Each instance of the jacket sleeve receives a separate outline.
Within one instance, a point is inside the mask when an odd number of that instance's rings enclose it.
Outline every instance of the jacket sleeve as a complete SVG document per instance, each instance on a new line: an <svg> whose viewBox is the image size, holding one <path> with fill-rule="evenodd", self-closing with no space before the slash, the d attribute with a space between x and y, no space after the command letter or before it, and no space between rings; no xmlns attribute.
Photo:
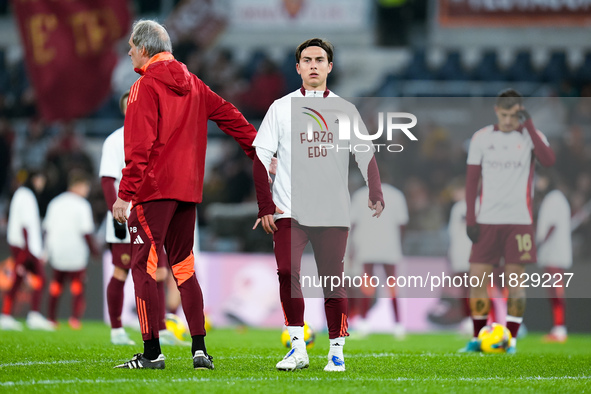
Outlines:
<svg viewBox="0 0 591 394"><path fill-rule="evenodd" d="M122 178L120 182L118 196L125 201L131 201L144 180L145 172L152 149L158 134L158 96L152 88L140 78L131 88L125 120L124 129L125 162L126 166L122 172Z"/></svg>
<svg viewBox="0 0 591 394"><path fill-rule="evenodd" d="M236 140L247 155L253 160L255 156L255 150L252 144L256 136L256 130L244 117L235 106L222 98L215 93L206 85L202 83L202 89L205 89L206 99L206 106L208 119L214 121L223 132L229 135Z"/></svg>
<svg viewBox="0 0 591 394"><path fill-rule="evenodd" d="M529 134L531 139L534 146L533 150L535 155L542 166L547 167L553 166L556 160L555 154L554 152L547 142L547 141L540 132L536 130L536 129L531 118L524 121L524 126Z"/></svg>

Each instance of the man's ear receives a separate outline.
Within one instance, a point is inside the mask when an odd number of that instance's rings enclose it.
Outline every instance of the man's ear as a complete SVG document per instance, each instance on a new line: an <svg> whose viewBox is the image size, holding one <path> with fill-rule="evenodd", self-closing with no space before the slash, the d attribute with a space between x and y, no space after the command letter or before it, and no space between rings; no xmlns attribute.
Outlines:
<svg viewBox="0 0 591 394"><path fill-rule="evenodd" d="M299 67L299 63L296 63L296 69L297 73L301 75L300 69Z"/></svg>

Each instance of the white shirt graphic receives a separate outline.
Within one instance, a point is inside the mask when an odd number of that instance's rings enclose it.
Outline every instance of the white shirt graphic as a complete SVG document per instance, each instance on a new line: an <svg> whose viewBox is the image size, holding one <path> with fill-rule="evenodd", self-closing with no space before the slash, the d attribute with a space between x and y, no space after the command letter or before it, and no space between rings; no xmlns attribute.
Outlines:
<svg viewBox="0 0 591 394"><path fill-rule="evenodd" d="M359 146L359 151L352 151L364 178L367 182L368 165L373 156L374 148L371 141L362 141L351 132L351 140L338 140L339 125L337 116L330 111L337 109L350 115L359 115L354 106L331 92L323 99L322 92L306 91L306 100L299 89L273 102L264 118L253 144L257 149L257 155L268 170L273 154L277 153L278 163L276 177L273 186L273 201L284 213L275 215L275 220L282 218L292 218L306 226L350 226L350 200L348 188L348 170L350 151L354 146ZM307 126L311 123L314 128L313 140L308 139ZM362 134L368 133L361 121L359 127ZM292 120L292 110L296 117Z"/></svg>
<svg viewBox="0 0 591 394"><path fill-rule="evenodd" d="M486 127L475 133L471 140L467 162L468 165L482 165L482 190L480 198L480 208L477 212L477 222L483 224L532 224L533 173L535 163L533 153L533 143L527 130L507 132L507 133L497 130L492 125ZM549 145L545 136L537 131L545 145Z"/></svg>

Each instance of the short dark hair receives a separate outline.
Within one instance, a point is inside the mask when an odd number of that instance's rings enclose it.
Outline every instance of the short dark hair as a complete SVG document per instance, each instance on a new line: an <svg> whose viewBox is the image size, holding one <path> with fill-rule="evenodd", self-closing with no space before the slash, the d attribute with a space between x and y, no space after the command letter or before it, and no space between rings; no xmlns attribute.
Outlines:
<svg viewBox="0 0 591 394"><path fill-rule="evenodd" d="M523 97L517 90L510 88L502 91L498 94L496 101L496 106L505 109L509 109L513 107L518 104L521 105L523 102Z"/></svg>
<svg viewBox="0 0 591 394"><path fill-rule="evenodd" d="M307 40L300 44L296 49L295 55L296 63L299 63L303 50L309 47L319 47L325 50L327 54L327 59L330 64L333 60L333 56L334 48L332 44L327 40L319 38L314 38Z"/></svg>
<svg viewBox="0 0 591 394"><path fill-rule="evenodd" d="M72 170L68 173L68 187L71 187L79 183L86 183L90 185L91 183L91 179L89 175L83 170L77 168Z"/></svg>
<svg viewBox="0 0 591 394"><path fill-rule="evenodd" d="M128 103L127 102L130 92L130 90L125 91L120 98L119 103L119 107L122 114L125 115L124 110L124 105Z"/></svg>

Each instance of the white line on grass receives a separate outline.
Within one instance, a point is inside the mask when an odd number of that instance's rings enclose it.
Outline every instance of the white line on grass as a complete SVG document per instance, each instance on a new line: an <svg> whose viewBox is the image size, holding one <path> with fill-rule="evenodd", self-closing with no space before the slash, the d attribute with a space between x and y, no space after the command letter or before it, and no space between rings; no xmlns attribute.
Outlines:
<svg viewBox="0 0 591 394"><path fill-rule="evenodd" d="M294 380L303 381L345 381L349 380L358 382L363 381L394 382L455 382L459 381L472 382L497 381L524 381L583 380L591 380L591 376L565 376L543 377L539 376L513 377L492 377L470 378L406 378L402 377L396 378L365 378L357 376L351 378L344 376L339 378L333 378L313 377L309 378L301 377L295 377ZM138 379L88 379L21 381L7 382L0 382L0 387L33 386L67 385L72 384L107 384L130 383L144 382L145 383L161 383L165 379L146 379L138 376ZM237 381L249 382L266 381L280 381L279 376L275 377L249 378L227 377L229 378L181 378L173 379L165 378L166 382L184 383L193 382L230 382L234 383Z"/></svg>
<svg viewBox="0 0 591 394"><path fill-rule="evenodd" d="M431 353L425 353L418 354L404 353L380 353L358 354L351 354L350 357L359 358L363 358L408 357L467 357L463 354L459 353L449 353L445 354ZM58 361L29 361L9 363L0 364L0 368L13 367L40 365L71 364L84 362L82 360L62 360ZM267 356L252 355L244 356L216 356L216 359L220 360L249 359L276 359L282 357L279 352L275 357L271 355ZM182 360L187 359L182 357L167 357L166 360ZM326 355L313 355L309 358L325 359ZM103 360L100 362L112 363L116 363L123 360Z"/></svg>

